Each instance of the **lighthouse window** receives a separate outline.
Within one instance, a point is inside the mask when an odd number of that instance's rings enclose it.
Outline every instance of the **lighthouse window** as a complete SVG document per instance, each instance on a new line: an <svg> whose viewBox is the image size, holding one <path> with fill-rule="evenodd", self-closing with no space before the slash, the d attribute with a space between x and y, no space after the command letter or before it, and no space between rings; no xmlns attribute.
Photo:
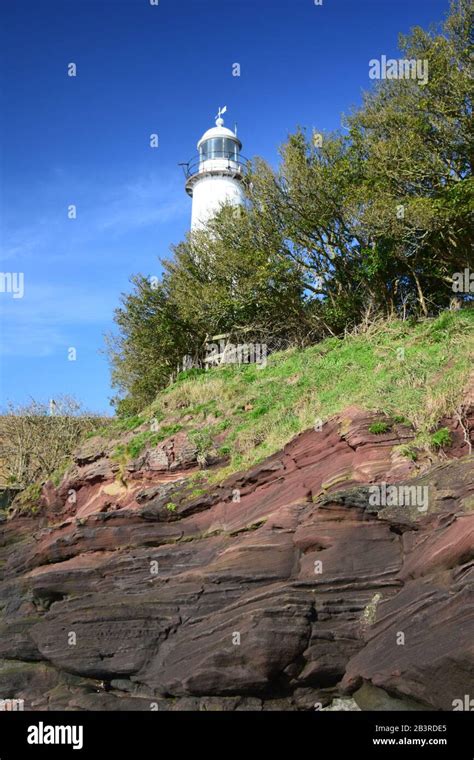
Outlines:
<svg viewBox="0 0 474 760"><path fill-rule="evenodd" d="M222 140L223 144L223 157L231 159L235 159L237 155L237 146L235 142L230 139L225 138Z"/></svg>
<svg viewBox="0 0 474 760"><path fill-rule="evenodd" d="M236 159L237 155L237 144L232 140L227 138L223 138L212 138L206 141L201 147L201 160L224 158L229 159Z"/></svg>

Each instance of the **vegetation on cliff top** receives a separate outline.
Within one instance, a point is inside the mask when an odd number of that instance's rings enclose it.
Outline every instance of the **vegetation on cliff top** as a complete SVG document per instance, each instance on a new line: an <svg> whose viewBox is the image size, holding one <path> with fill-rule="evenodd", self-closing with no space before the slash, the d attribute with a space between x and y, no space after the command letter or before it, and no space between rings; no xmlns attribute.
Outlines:
<svg viewBox="0 0 474 760"><path fill-rule="evenodd" d="M449 431L440 424L443 417L458 414L462 420L465 391L470 381L474 356L474 308L447 312L434 319L406 320L393 319L376 321L363 331L357 330L343 338L328 338L315 345L303 349L293 348L270 355L265 364L231 364L204 370L195 369L179 374L175 382L159 393L153 402L136 416L123 419L89 421L81 439L95 437L99 448L107 438L112 458L119 462L119 473L124 478L128 463L169 438L185 435L196 451L198 460L204 471L197 478L196 486L221 480L233 472L248 468L279 450L298 433L311 427L323 425L330 417L353 405L386 415L387 419L374 422L369 432L378 435L401 423L412 426L415 436L413 444L399 448L402 456L416 459L416 447L437 451L450 445ZM70 459L64 458L54 472L45 472L15 500L14 506L21 511L37 508L41 483L49 477L57 486ZM44 441L46 447L59 421L47 416L40 423L52 426ZM219 468L207 467L218 460Z"/></svg>
<svg viewBox="0 0 474 760"><path fill-rule="evenodd" d="M305 349L291 349L270 355L265 366L251 365L227 365L207 370L193 370L181 373L173 384L159 393L156 399L136 420L159 430L182 430L199 446L203 455L212 452L229 457L226 473L250 466L280 449L296 434L327 419L351 404L386 414L395 423L404 422L414 427L417 445L436 447L449 442L445 435L437 434L439 421L460 409L474 359L474 309L461 311L445 312L437 318L418 321L389 320L376 322L364 332L355 332L343 338L330 338ZM133 453L133 438L127 447ZM141 431L135 439L144 438ZM221 469L217 477L224 477Z"/></svg>
<svg viewBox="0 0 474 760"><path fill-rule="evenodd" d="M246 185L248 201L245 209L225 208L207 227L174 247L161 279L135 276L133 291L123 297L122 306L116 311L117 334L108 340L113 384L118 390L116 405L120 415L136 414L153 400L158 390L166 386L185 356L200 366L214 336L228 333L234 342L265 343L269 350L313 345L328 336L339 336L359 325L382 317L435 316L456 298L459 304L473 299L469 284L454 294L453 280L472 264L473 229L472 132L472 102L474 87L471 72L472 31L474 20L473 0L453 0L449 19L435 31L416 28L399 40L401 59L424 62L428 73L423 81L413 76L380 80L365 94L362 105L343 120L344 129L334 133L312 132L297 128L282 147L280 164L276 169L260 158L253 161Z"/></svg>
<svg viewBox="0 0 474 760"><path fill-rule="evenodd" d="M0 415L0 483L4 485L24 489L54 474L58 477L65 471L71 454L88 432L96 429L98 425L105 422L104 418L86 412L77 400L69 396L59 396L48 403L32 400L25 405L8 405L4 414Z"/></svg>

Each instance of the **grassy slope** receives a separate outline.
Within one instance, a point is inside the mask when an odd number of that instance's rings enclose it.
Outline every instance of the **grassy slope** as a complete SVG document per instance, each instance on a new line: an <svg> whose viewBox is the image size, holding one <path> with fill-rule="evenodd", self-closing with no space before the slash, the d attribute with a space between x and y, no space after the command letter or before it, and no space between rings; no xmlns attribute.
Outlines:
<svg viewBox="0 0 474 760"><path fill-rule="evenodd" d="M203 465L216 453L227 457L227 466L198 473L189 480L199 486L222 480L230 473L248 468L282 448L295 435L352 405L383 413L397 421L409 421L417 433L414 445L426 447L446 444L445 431L439 429L439 422L443 416L452 414L464 399L466 389L471 380L474 355L474 309L457 312L445 312L436 319L428 319L414 324L397 320L376 323L362 334L347 335L344 339L331 338L304 350L293 349L270 356L265 367L229 365L207 371L195 370L181 374L176 382L160 393L154 403L138 417L115 420L88 433L85 438L109 438L122 477L130 460L174 434L183 430L197 447ZM31 485L13 502L17 509L36 511L42 481ZM50 477L57 486L71 462L66 460ZM415 458L413 447L404 447L403 455ZM203 491L198 487L194 495Z"/></svg>
<svg viewBox="0 0 474 760"><path fill-rule="evenodd" d="M177 382L159 394L155 402L138 419L118 423L129 428L155 419L155 431L142 430L127 446L130 459L146 445L155 445L171 432L186 430L204 456L215 447L230 456L229 466L218 474L219 479L229 472L248 467L278 450L297 433L353 404L409 420L416 429L420 446L427 444L441 417L454 411L461 400L468 380L474 354L474 309L460 312L446 312L436 319L413 324L396 320L374 324L366 333L331 339L304 350L290 350L269 356L266 367L229 365L206 372L193 370L180 376Z"/></svg>

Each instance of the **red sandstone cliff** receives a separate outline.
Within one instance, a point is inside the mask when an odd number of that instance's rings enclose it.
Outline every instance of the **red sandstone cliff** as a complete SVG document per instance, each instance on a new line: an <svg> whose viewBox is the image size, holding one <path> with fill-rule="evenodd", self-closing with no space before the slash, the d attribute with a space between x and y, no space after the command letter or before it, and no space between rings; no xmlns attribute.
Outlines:
<svg viewBox="0 0 474 760"><path fill-rule="evenodd" d="M349 705L366 709L452 709L452 702L472 690L474 625L473 606L474 462L462 429L455 426L450 460L416 464L396 454L394 447L411 439L411 431L400 424L384 435L370 435L368 428L374 417L354 408L326 424L320 432L306 431L256 468L234 476L200 497L191 499L185 476L196 466L196 453L180 433L131 464L123 480L105 442L93 440L81 449L60 487L45 486L38 516L16 516L1 525L0 574L0 692L4 697L25 699L25 709L149 709L152 702L162 709L312 709L330 704L334 698L356 697ZM383 483L426 487L427 508L371 505L370 484Z"/></svg>

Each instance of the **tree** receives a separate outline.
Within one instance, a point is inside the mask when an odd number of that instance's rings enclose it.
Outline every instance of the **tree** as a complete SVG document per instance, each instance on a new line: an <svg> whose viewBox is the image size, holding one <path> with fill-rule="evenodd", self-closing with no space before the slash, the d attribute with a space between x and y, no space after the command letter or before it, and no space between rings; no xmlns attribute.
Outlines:
<svg viewBox="0 0 474 760"><path fill-rule="evenodd" d="M179 313L194 324L204 340L220 333L246 331L247 340L271 341L276 345L287 342L303 342L310 327L306 313L304 294L305 284L301 269L296 263L280 255L281 239L275 224L263 224L251 209L224 207L216 218L211 221L206 229L194 234L174 249L174 258L164 263L167 274L171 298Z"/></svg>
<svg viewBox="0 0 474 760"><path fill-rule="evenodd" d="M361 230L374 241L377 253L387 253L392 263L391 272L380 268L389 288L392 300L397 306L402 290L412 289L421 312L425 315L447 305L452 294L451 287L453 273L467 267L472 256L473 233L471 210L473 206L472 166L473 160L473 126L472 107L473 85L471 65L474 7L470 0L455 0L441 34L431 34L419 28L400 38L400 48L405 58L426 61L428 66L428 80L425 85L414 79L384 80L372 91L365 95L363 107L348 118L349 138L362 160L362 176L359 185Z"/></svg>
<svg viewBox="0 0 474 760"><path fill-rule="evenodd" d="M118 333L106 337L107 351L112 368L112 386L120 391L113 401L120 414L134 414L153 400L158 390L168 383L171 375L182 361L184 356L193 351L194 346L199 342L198 329L181 316L170 297L167 279L159 283L140 275L132 277L133 291L122 296L122 306L115 311L115 321L119 329Z"/></svg>

